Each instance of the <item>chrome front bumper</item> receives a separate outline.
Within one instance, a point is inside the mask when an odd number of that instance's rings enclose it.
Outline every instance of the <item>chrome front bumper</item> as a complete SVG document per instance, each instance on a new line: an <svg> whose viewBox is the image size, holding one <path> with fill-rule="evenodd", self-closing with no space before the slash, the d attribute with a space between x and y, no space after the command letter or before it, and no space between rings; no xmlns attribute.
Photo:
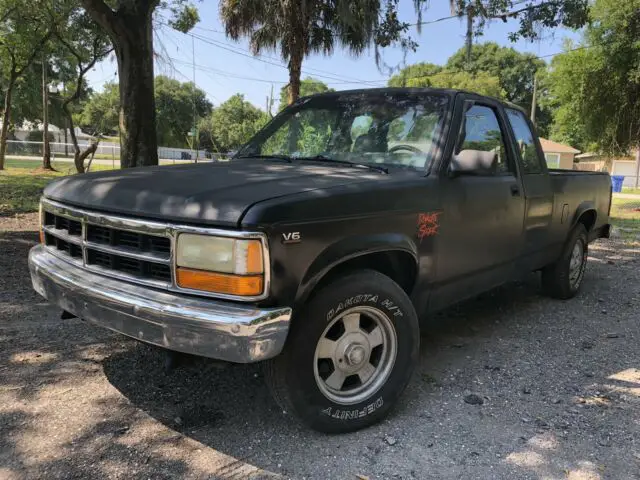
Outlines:
<svg viewBox="0 0 640 480"><path fill-rule="evenodd" d="M281 352L287 336L291 314L291 308L261 309L253 306L201 298L161 291L109 278L87 271L52 254L42 244L31 249L29 256L29 266L34 289L49 301L83 319L144 342L172 350L237 363L250 363L272 358Z"/></svg>

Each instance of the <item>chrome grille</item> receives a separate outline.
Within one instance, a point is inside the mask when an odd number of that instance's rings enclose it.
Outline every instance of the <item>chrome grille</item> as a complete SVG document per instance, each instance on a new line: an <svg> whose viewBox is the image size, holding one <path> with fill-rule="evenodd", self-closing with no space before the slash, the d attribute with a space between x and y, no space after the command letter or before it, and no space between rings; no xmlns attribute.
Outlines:
<svg viewBox="0 0 640 480"><path fill-rule="evenodd" d="M43 204L43 212L42 219L45 244L56 253L89 269L105 274L165 288L172 284L171 260L171 239L168 233L164 235L148 233L142 225L137 231L130 225L107 222L108 217L89 217L75 209L47 204Z"/></svg>
<svg viewBox="0 0 640 480"><path fill-rule="evenodd" d="M50 252L88 270L114 278L173 291L204 296L250 302L264 299L268 296L270 285L270 258L266 234L259 232L251 232L171 224L100 213L68 206L48 199L42 199L41 204L42 211L41 218L45 244ZM264 287L262 294L251 297L244 297L192 290L179 287L176 283L174 269L174 246L180 233L190 233L222 237L259 239L263 247L263 257L265 262Z"/></svg>

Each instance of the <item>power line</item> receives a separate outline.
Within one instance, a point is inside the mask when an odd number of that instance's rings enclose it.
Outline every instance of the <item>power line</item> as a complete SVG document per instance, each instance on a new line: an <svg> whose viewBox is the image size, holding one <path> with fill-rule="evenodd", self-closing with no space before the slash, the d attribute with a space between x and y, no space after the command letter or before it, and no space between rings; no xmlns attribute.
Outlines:
<svg viewBox="0 0 640 480"><path fill-rule="evenodd" d="M254 55L245 49L241 47L207 37L202 35L189 32L185 34L191 36L203 42L241 56L285 69L288 69L287 65L283 65L279 59L269 56L263 54L259 55ZM310 75L331 80L340 80L346 83L360 83L362 80L352 77L341 75L336 75L327 71L311 67L305 67L303 72ZM217 30L209 29L202 27L195 27L204 30L208 30L220 33L224 33ZM161 25L168 26L166 24L159 22ZM345 81L350 80L349 82Z"/></svg>
<svg viewBox="0 0 640 480"><path fill-rule="evenodd" d="M352 80L355 82L360 82L361 80L357 78L344 75L336 75L330 72L312 67L305 67L305 73L312 73L317 72L327 74L332 76L336 78L347 80ZM239 46L233 45L227 42L215 41L218 43L222 43L230 48L234 48L238 50L242 50L242 54L249 51ZM276 62L281 62L281 60L275 57L263 54L261 54L256 57L264 58L272 60ZM256 55L251 54L251 58L254 59ZM284 68L288 68L280 63L278 64ZM213 39L209 39L213 41Z"/></svg>
<svg viewBox="0 0 640 480"><path fill-rule="evenodd" d="M195 64L195 68L206 72L210 72L218 74L224 77L246 80L268 83L275 83L285 84L289 83L285 81L271 80L234 74L234 73L201 65ZM182 64L188 66L194 66L194 64L190 62L182 60L177 58L171 57L171 59L177 63Z"/></svg>
<svg viewBox="0 0 640 480"><path fill-rule="evenodd" d="M288 67L279 63L267 60L264 58L274 58L266 56L255 56L245 52L247 50L239 51L237 49L242 47L236 47L198 34L186 33L205 43L209 44L238 55L288 70ZM204 71L212 72L225 77L265 83L270 83L287 84L288 82L243 76L222 70L189 63L176 58L172 58L175 62L196 67ZM368 80L354 79L350 80L349 77L343 77L332 74L328 75L312 74L315 76L331 80L325 83L333 85L363 84L376 85L388 83L388 79ZM600 45L588 45L550 54L530 57L531 60L548 58L561 54L584 49L592 48ZM426 25L436 23L454 18L459 18L458 14L425 22L420 22L420 25ZM461 69L457 70L443 70L438 74L453 74L466 72L468 70ZM527 9L532 8L537 8L550 3L557 3L554 1L546 1L539 4L529 6ZM408 80L431 77L435 75L423 75L404 78ZM524 3L529 0L521 0L512 4L514 6ZM198 27L203 30L209 30L219 33L225 33L215 30ZM303 72L308 73L307 70L318 70L307 67Z"/></svg>
<svg viewBox="0 0 640 480"><path fill-rule="evenodd" d="M444 21L450 20L456 18L460 19L466 13L462 12L458 14L454 14L432 20L427 21L423 21L410 24L408 26L424 26L438 23ZM548 3L556 3L556 1L545 1L541 3L527 8L537 8L544 5ZM520 0L511 4L512 7L525 3L531 0ZM504 13L507 17L510 13L510 12Z"/></svg>
<svg viewBox="0 0 640 480"><path fill-rule="evenodd" d="M217 47L235 54L271 65L289 70L287 66L280 63L268 60L259 56L252 55L243 51L239 51L225 45L220 42L195 34L188 33L187 35L190 35L203 42ZM349 79L341 76L313 73L313 76L330 80L335 80L344 81ZM362 80L356 80L348 83L358 83ZM301 70L305 73L309 73L307 68Z"/></svg>

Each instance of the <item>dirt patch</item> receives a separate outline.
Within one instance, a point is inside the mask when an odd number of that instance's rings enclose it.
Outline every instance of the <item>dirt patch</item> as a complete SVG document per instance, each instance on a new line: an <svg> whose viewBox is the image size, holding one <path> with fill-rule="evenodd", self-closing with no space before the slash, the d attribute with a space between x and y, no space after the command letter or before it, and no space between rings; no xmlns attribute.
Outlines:
<svg viewBox="0 0 640 480"><path fill-rule="evenodd" d="M539 296L536 275L521 283L508 285L438 315L422 338L420 366L397 410L384 423L350 435L328 436L306 430L280 412L268 394L259 366L225 366L197 358L173 371L165 372L162 352L76 320L60 320L60 312L32 292L26 264L27 251L37 238L37 224L34 214L1 220L0 246L0 478L216 478L225 479L270 478L276 474L285 478L454 479L640 479L640 326L640 250L617 241L594 244L581 295L568 302L555 301ZM472 394L483 402L464 402Z"/></svg>

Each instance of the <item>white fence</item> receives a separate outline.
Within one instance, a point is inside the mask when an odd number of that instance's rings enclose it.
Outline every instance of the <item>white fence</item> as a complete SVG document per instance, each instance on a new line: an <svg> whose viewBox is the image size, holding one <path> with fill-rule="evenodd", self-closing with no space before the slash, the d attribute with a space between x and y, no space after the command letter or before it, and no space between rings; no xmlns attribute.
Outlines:
<svg viewBox="0 0 640 480"><path fill-rule="evenodd" d="M228 154L214 153L203 150L196 151L188 149L168 147L158 147L158 156L160 160L169 161L179 161L186 162L224 160L228 158ZM6 155L20 157L42 157L43 153L43 142L32 141L8 140ZM110 160L114 162L119 161L120 155L120 146L112 142L101 142L98 146L96 153L95 158L99 160ZM74 147L71 143L49 142L52 159L58 159L66 157L73 158ZM79 140L79 145L81 149L85 149L90 143L86 140Z"/></svg>

